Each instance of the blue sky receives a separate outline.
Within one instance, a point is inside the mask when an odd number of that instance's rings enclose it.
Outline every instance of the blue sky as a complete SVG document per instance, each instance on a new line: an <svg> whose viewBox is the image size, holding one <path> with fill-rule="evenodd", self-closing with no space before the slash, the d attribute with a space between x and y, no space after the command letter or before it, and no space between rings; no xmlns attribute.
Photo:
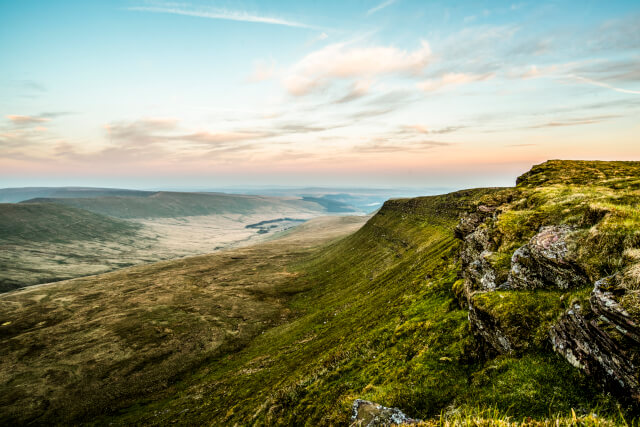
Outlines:
<svg viewBox="0 0 640 427"><path fill-rule="evenodd" d="M637 1L467 2L408 1L284 2L40 1L0 1L0 186L37 185L112 185L134 187L162 186L299 185L443 186L508 185L530 165L551 158L619 159L640 160L640 5Z"/></svg>

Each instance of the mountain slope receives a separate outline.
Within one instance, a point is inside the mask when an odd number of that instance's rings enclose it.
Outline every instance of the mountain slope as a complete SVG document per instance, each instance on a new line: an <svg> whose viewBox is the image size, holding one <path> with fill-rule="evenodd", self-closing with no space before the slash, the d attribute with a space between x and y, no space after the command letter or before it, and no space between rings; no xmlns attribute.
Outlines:
<svg viewBox="0 0 640 427"><path fill-rule="evenodd" d="M215 357L235 351L266 328L284 322L294 314L284 303L290 295L300 291L295 274L286 269L291 260L307 254L319 245L357 229L364 220L360 217L332 217L311 220L279 240L241 249L130 268L103 275L32 287L0 296L0 407L0 424L41 424L78 422L162 392L184 374Z"/></svg>
<svg viewBox="0 0 640 427"><path fill-rule="evenodd" d="M451 417L479 408L493 408L499 417L547 419L559 413L570 417L597 411L594 423L622 422L621 416L634 417L640 408L634 389L640 352L634 333L640 314L640 271L639 169L633 164L611 162L583 165L579 162L551 162L535 167L551 178L577 172L576 179L553 181L520 179L516 188L467 190L446 195L389 201L358 231L329 245L301 250L287 243L266 253L257 247L224 260L224 254L137 268L92 279L95 295L77 281L1 296L2 360L11 360L0 367L3 421L72 422L89 421L101 424L164 425L170 423L228 425L345 425L350 423L352 403L365 398L425 420ZM105 291L126 281L125 298L112 302L118 317L104 316ZM84 311L65 311L69 299L91 298ZM239 338L230 345L208 347L212 336ZM73 389L88 397L84 406L66 398ZM626 169L609 180L602 181L603 170ZM45 337L53 342L44 349L35 344ZM185 365L188 369L173 377L173 368ZM156 287L163 289L156 298L147 292ZM600 360L584 349L597 348ZM210 311L216 308L231 315L220 316ZM70 365L68 358L82 354ZM616 387L609 377L621 379ZM599 279L612 275L604 285Z"/></svg>
<svg viewBox="0 0 640 427"><path fill-rule="evenodd" d="M547 346L525 354L509 354L486 358L470 330L466 307L460 307L454 290L460 270L459 253L461 242L453 235L459 217L485 199L494 197L501 190L472 190L442 196L390 201L361 230L295 266L308 291L292 298L291 308L301 314L298 319L265 332L238 353L219 358L181 384L177 393L147 407L137 407L122 415L120 422L154 424L177 420L189 424L205 423L212 419L215 425L237 424L296 425L304 424L347 425L354 399L368 399L390 407L398 407L411 416L424 419L437 416L448 407L494 406L513 415L540 417L557 412L570 413L571 408L588 408L601 404L611 412L614 406L589 377L576 370Z"/></svg>

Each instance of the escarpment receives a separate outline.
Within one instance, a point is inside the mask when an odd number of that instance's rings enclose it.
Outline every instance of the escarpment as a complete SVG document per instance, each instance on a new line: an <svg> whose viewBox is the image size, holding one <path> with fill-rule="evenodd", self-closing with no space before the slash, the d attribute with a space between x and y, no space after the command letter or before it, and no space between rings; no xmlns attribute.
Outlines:
<svg viewBox="0 0 640 427"><path fill-rule="evenodd" d="M602 180L602 173L586 175L566 186L555 176L560 172L535 168L519 179L516 189L506 189L487 204L485 199L459 221L455 235L462 240L461 259L464 301L469 311L470 330L486 354L523 354L534 349L550 349L624 399L640 402L640 290L640 260L638 248L640 241L638 205L640 198L637 175L613 176L610 181Z"/></svg>

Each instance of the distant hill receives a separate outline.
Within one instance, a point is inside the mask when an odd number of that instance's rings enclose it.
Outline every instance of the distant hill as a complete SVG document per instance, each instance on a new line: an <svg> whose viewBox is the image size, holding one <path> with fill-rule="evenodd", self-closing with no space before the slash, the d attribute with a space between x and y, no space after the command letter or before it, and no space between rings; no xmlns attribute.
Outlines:
<svg viewBox="0 0 640 427"><path fill-rule="evenodd" d="M355 209L345 204L337 202L328 203L322 200L278 197L272 197L215 193L198 193L158 192L138 197L120 196L107 196L83 198L36 198L22 202L22 204L51 202L88 210L92 212L119 218L169 218L204 215L221 214L246 214L264 211L282 212L295 211L304 211L312 213L355 212Z"/></svg>
<svg viewBox="0 0 640 427"><path fill-rule="evenodd" d="M79 198L109 196L119 196L142 197L152 195L155 192L135 190L104 188L80 187L25 187L23 188L8 188L0 189L0 203L15 203L36 198Z"/></svg>
<svg viewBox="0 0 640 427"><path fill-rule="evenodd" d="M120 220L73 207L50 203L6 204L2 203L0 207L0 243L15 242L53 242L58 243L79 240L112 240L119 235L133 235L141 226L135 223Z"/></svg>
<svg viewBox="0 0 640 427"><path fill-rule="evenodd" d="M143 225L93 213L85 210L53 203L31 203L29 204L0 204L0 292L5 292L25 286L103 272L145 261L158 260L140 251L152 244L155 236L143 232Z"/></svg>

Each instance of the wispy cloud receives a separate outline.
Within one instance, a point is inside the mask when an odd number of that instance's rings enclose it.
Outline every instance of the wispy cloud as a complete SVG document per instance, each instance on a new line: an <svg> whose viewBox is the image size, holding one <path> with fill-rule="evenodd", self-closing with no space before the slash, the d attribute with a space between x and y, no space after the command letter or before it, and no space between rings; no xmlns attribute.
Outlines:
<svg viewBox="0 0 640 427"><path fill-rule="evenodd" d="M366 12L367 17L368 16L373 14L395 3L398 0L387 0L370 9Z"/></svg>
<svg viewBox="0 0 640 427"><path fill-rule="evenodd" d="M462 73L446 73L439 79L435 80L433 79L420 82L417 85L421 90L429 92L439 90L446 87L455 87L469 83L489 80L496 75L493 73L478 74Z"/></svg>
<svg viewBox="0 0 640 427"><path fill-rule="evenodd" d="M219 131L213 132L205 130L201 130L193 132L185 132L179 126L178 120L171 118L151 118L149 119L143 119L131 122L122 122L109 124L105 126L110 141L114 141L118 144L122 143L133 145L150 145L164 143L171 141L180 141L202 145L218 145L259 138L266 136L265 134L255 132L239 131Z"/></svg>
<svg viewBox="0 0 640 427"><path fill-rule="evenodd" d="M400 134L437 134L443 134L452 133L464 128L466 126L449 126L441 128L431 128L425 125L417 124L412 125L408 125L401 128L398 132Z"/></svg>
<svg viewBox="0 0 640 427"><path fill-rule="evenodd" d="M568 119L560 121L553 121L537 125L529 126L530 129L549 128L562 127L571 126L586 125L599 123L607 120L620 117L619 115L601 115L603 116L598 116L579 118Z"/></svg>
<svg viewBox="0 0 640 427"><path fill-rule="evenodd" d="M372 84L371 80L361 80L353 83L351 90L345 95L336 101L334 103L347 103L358 99L366 95L369 91Z"/></svg>
<svg viewBox="0 0 640 427"><path fill-rule="evenodd" d="M193 8L186 5L179 5L169 3L156 6L136 6L127 8L127 10L134 11L171 14L211 19L258 23L310 29L322 29L319 27L299 22L275 17L263 16L253 14L243 11L213 8Z"/></svg>
<svg viewBox="0 0 640 427"><path fill-rule="evenodd" d="M586 83L592 85L609 89L617 92L631 94L640 95L640 91L636 90L632 90L620 88L614 86L603 82L596 81L591 79L576 75L570 75L569 77L579 81L585 82Z"/></svg>
<svg viewBox="0 0 640 427"><path fill-rule="evenodd" d="M394 153L421 152L431 150L438 147L444 147L453 145L452 143L428 140L424 140L399 143L395 141L388 140L384 138L373 140L371 143L355 146L352 150L358 153Z"/></svg>
<svg viewBox="0 0 640 427"><path fill-rule="evenodd" d="M248 78L248 82L259 82L271 79L275 75L276 71L275 61L272 60L267 62L268 61L261 61L263 60L254 62L254 68L252 73Z"/></svg>
<svg viewBox="0 0 640 427"><path fill-rule="evenodd" d="M38 116L16 115L6 115L7 119L11 122L15 124L22 125L28 125L47 122L51 118L47 118Z"/></svg>

